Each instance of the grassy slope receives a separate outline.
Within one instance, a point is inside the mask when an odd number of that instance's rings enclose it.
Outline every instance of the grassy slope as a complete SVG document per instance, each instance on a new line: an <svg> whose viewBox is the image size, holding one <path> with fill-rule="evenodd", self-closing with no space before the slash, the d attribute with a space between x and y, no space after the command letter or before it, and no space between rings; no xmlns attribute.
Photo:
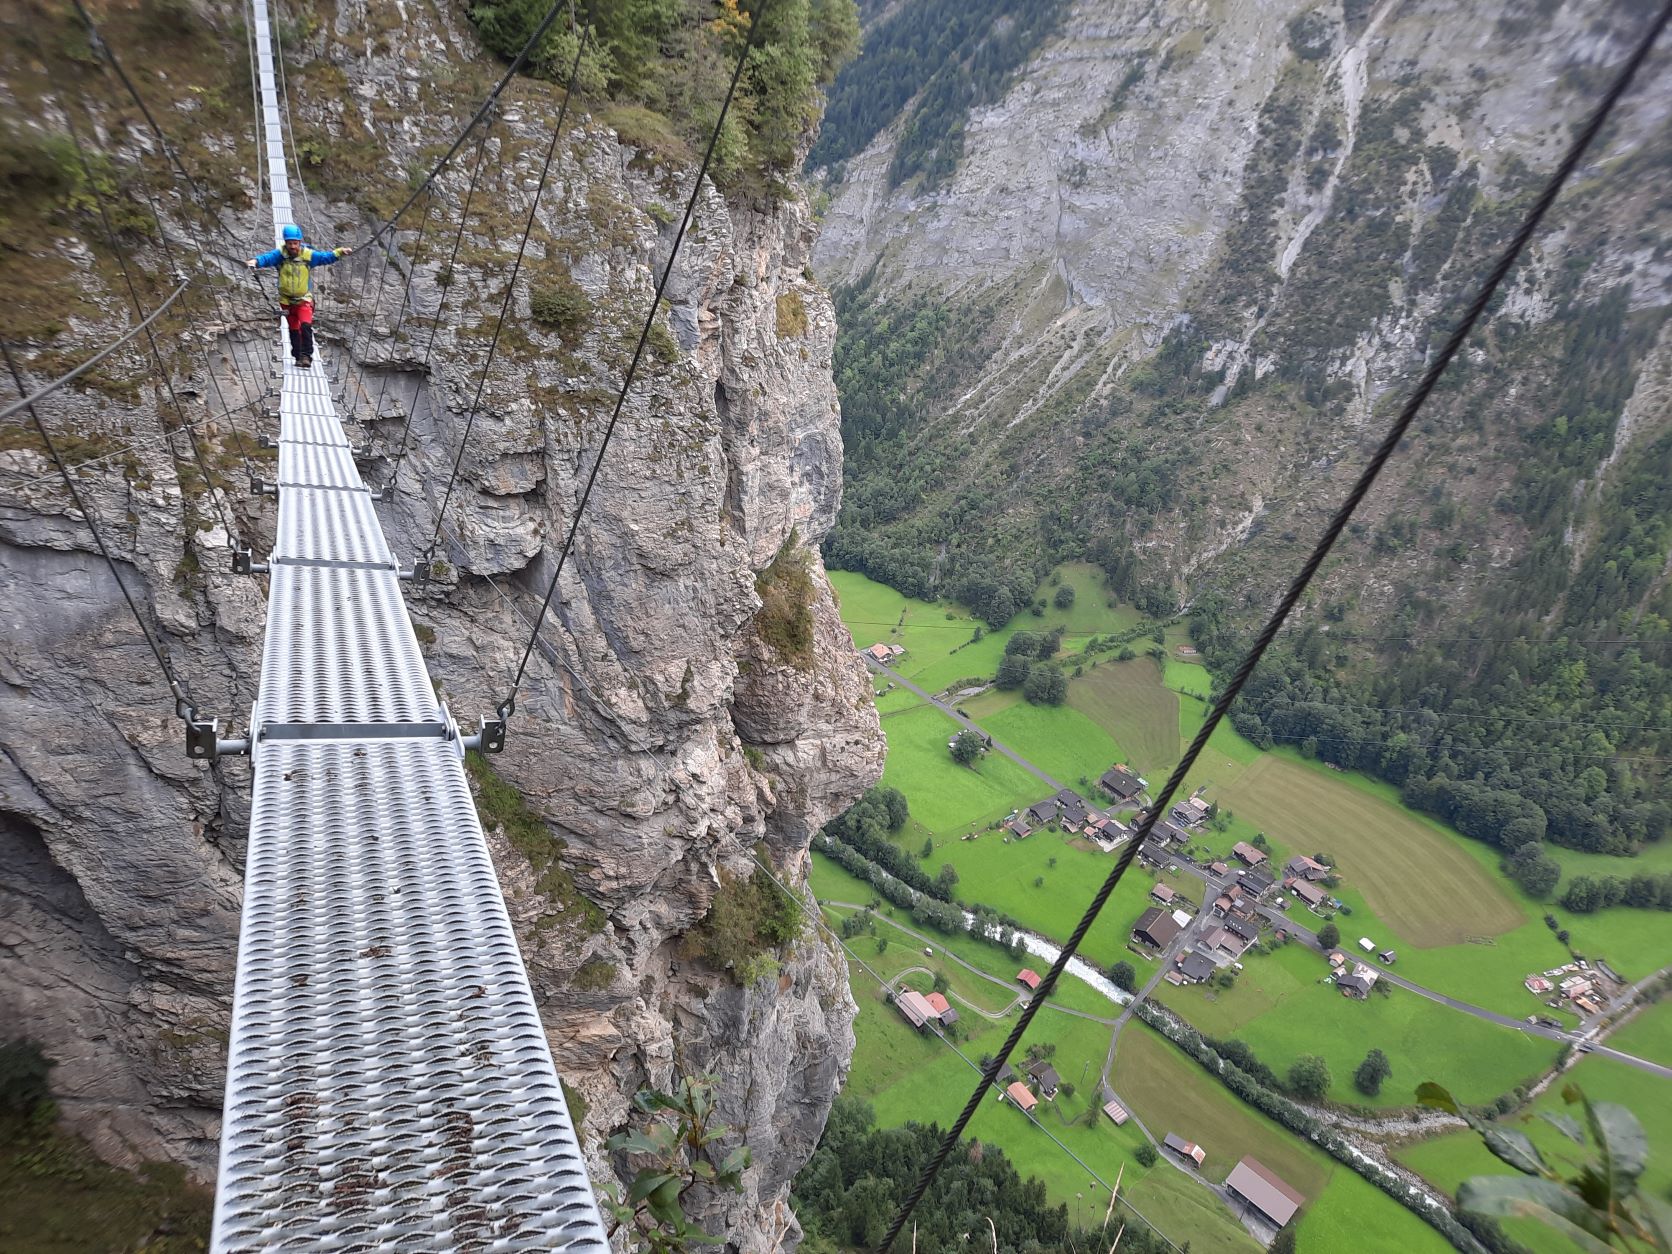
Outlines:
<svg viewBox="0 0 1672 1254"><path fill-rule="evenodd" d="M1609 1039L1608 1043L1618 1049L1672 1067L1672 1000L1664 999L1658 1003L1643 1010ZM1665 1100L1672 1103L1672 1093L1667 1093Z"/></svg>
<svg viewBox="0 0 1672 1254"><path fill-rule="evenodd" d="M1159 786L1161 773L1172 768L1179 758L1179 696L1159 682L1157 662L1148 657L1122 662L1104 662L1070 682L1068 704L1107 730L1146 776Z"/></svg>
<svg viewBox="0 0 1672 1254"><path fill-rule="evenodd" d="M888 741L888 753L882 782L907 794L918 845L923 833L961 835L977 824L988 822L1050 793L1036 778L1000 754L987 754L970 768L954 763L946 747L957 726L935 708L925 706L890 715L882 724Z"/></svg>

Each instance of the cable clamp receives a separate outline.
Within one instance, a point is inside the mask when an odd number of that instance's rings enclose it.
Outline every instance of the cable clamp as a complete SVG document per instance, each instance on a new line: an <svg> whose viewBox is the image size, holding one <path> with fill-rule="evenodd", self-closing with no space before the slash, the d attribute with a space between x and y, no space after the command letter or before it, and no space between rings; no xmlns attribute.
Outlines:
<svg viewBox="0 0 1672 1254"><path fill-rule="evenodd" d="M259 449L272 451L278 449L278 442L265 434L258 434L257 441ZM268 410L269 416L274 416L276 411Z"/></svg>
<svg viewBox="0 0 1672 1254"><path fill-rule="evenodd" d="M250 493L256 496L267 495L278 496L278 488L276 483L269 483L252 474L250 478Z"/></svg>

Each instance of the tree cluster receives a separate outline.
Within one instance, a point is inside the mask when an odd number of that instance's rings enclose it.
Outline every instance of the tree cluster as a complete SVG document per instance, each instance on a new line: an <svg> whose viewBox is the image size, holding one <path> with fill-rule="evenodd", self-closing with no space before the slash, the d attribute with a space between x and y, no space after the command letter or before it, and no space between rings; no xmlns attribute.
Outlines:
<svg viewBox="0 0 1672 1254"><path fill-rule="evenodd" d="M801 1248L814 1254L876 1247L928 1158L935 1152L944 1133L936 1125L877 1128L871 1107L850 1097L840 1097L834 1105L819 1145L793 1183L793 1204L809 1238ZM929 1251L969 1248L964 1236L981 1236L983 1249L990 1230L1001 1248L1019 1254L1065 1254L1099 1247L1096 1233L1073 1231L1066 1205L1051 1205L1043 1181L1022 1177L1000 1147L967 1139L952 1152L914 1214L917 1249ZM1128 1214L1122 1254L1160 1254L1167 1245Z"/></svg>
<svg viewBox="0 0 1672 1254"><path fill-rule="evenodd" d="M909 817L906 799L897 789L879 786L871 789L843 814L830 821L823 830L826 836L853 849L864 858L886 870L892 876L920 892L948 902L952 900L950 887L930 876L917 861L890 839L890 834L900 831Z"/></svg>
<svg viewBox="0 0 1672 1254"><path fill-rule="evenodd" d="M677 136L698 153L715 125L734 62L756 22L762 24L710 165L718 183L748 177L767 185L794 170L801 145L818 120L820 88L830 83L859 45L858 15L853 0L723 0L717 5L690 0L598 0L555 21L525 63L529 74L564 83L574 65L577 95L640 107L659 119L634 138L653 148L661 137ZM550 8L548 0L476 0L467 11L485 45L506 60L516 57ZM592 26L583 45L577 14L588 15Z"/></svg>
<svg viewBox="0 0 1672 1254"><path fill-rule="evenodd" d="M1616 905L1649 909L1672 910L1672 874L1637 873L1629 877L1578 875L1569 881L1562 894L1561 906L1576 913L1590 913Z"/></svg>

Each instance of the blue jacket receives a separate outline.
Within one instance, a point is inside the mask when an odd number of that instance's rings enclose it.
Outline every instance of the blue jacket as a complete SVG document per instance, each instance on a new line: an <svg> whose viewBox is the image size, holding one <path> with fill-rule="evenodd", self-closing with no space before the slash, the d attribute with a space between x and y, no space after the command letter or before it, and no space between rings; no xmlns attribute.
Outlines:
<svg viewBox="0 0 1672 1254"><path fill-rule="evenodd" d="M340 258L335 250L317 250L302 246L295 257L287 256L281 247L259 255L255 259L257 268L279 268L279 297L282 304L291 304L311 300L311 267L332 265Z"/></svg>

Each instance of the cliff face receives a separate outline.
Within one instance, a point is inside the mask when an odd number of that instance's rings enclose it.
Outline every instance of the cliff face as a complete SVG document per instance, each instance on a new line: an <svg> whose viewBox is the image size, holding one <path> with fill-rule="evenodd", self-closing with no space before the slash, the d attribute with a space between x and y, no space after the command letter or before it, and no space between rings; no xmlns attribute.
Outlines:
<svg viewBox="0 0 1672 1254"><path fill-rule="evenodd" d="M841 167L815 256L815 270L834 286L854 285L849 326L888 306L945 311L944 331L902 347L921 363L875 405L882 417L849 440L849 503L830 554L912 591L974 591L996 569L1026 596L1044 567L1020 568L1007 554L1127 553L1144 583L1186 602L1211 581L1236 592L1264 588L1356 471L1381 411L1403 393L1651 15L1644 4L1264 1L1227 7L1182 1L1142 6L1077 4L995 103L969 112L959 167L939 185L888 184L901 118ZM1654 333L1672 300L1666 205L1642 194L1650 170L1664 173L1671 102L1662 47L1529 254L1470 357L1482 394L1438 397L1439 429L1421 433L1367 508L1365 534L1348 539L1332 592L1359 585L1371 557L1380 569L1362 604L1383 613L1411 583L1442 604L1465 605L1534 538L1494 502L1527 458L1526 432L1577 401L1561 389L1580 372L1563 359L1573 328L1618 301L1624 321L1611 379L1652 379L1668 360ZM1437 570L1405 533L1443 497L1451 522L1434 529L1435 547L1466 539L1469 553ZM1619 454L1644 447L1669 424L1665 407L1636 404L1654 418L1622 428ZM895 494L870 491L908 451L919 481ZM1579 500L1572 525L1579 567L1590 505ZM923 536L953 537L951 551L931 554ZM855 361L879 345L856 338Z"/></svg>
<svg viewBox="0 0 1672 1254"><path fill-rule="evenodd" d="M787 1183L816 1140L848 1064L854 1011L840 954L809 927L781 958L779 978L746 988L706 964L689 937L727 878L747 878L761 856L790 884L803 879L808 836L879 774L883 747L867 680L841 627L816 549L839 508L841 447L831 365L834 319L826 293L804 277L815 232L803 200L744 205L706 186L667 293L672 303L623 412L520 694L506 754L491 761L557 841L532 851L490 820L490 837L564 1081L585 1101L588 1149L603 1172L602 1137L626 1123L634 1091L705 1071L719 1075L720 1114L756 1152L743 1195L714 1200L705 1218L743 1249L767 1248L793 1230ZM245 762L189 765L150 655L45 457L20 436L0 457L0 592L8 623L0 667L0 1017L60 1061L53 1079L67 1115L111 1157L170 1157L212 1172L233 976L249 774ZM582 490L694 171L575 115L536 217L527 263L442 528L440 578L410 601L435 676L462 719L488 708L506 691ZM319 306L326 355L356 361L347 412L374 447L367 480L386 483L410 412L413 441L383 525L405 562L430 542L555 110L554 91L519 83L487 144L476 209L451 274L441 274L469 164L445 176L426 244L406 230L380 305L351 326L353 274L340 267ZM118 365L132 386L71 394L43 416L116 457L86 462L80 482L135 590L161 623L171 658L205 709L236 716L249 708L258 675L264 608L259 581L229 576L213 503L160 439L158 385L133 354ZM299 128L381 125L391 169L407 168L441 131L434 66L473 58L472 41L437 13L415 21L399 53L352 47L367 15L345 5L291 55ZM791 653L758 617L757 576L781 554L806 568L809 645ZM245 351L267 354L266 328L201 319L195 328L226 387ZM71 357L122 318L116 296L85 271L79 296L89 309L52 344ZM555 283L583 294L588 316L558 332L531 320L530 293ZM313 191L308 223L316 236L356 237L362 215ZM230 492L226 499L255 537L272 534L272 507ZM170 353L170 374L195 400L211 392L207 371ZM258 243L263 209L252 205L237 227ZM427 373L424 349L434 317L441 324ZM209 436L213 450L234 458L224 429ZM413 271L410 309L400 313L405 270ZM56 245L73 267L79 244Z"/></svg>

